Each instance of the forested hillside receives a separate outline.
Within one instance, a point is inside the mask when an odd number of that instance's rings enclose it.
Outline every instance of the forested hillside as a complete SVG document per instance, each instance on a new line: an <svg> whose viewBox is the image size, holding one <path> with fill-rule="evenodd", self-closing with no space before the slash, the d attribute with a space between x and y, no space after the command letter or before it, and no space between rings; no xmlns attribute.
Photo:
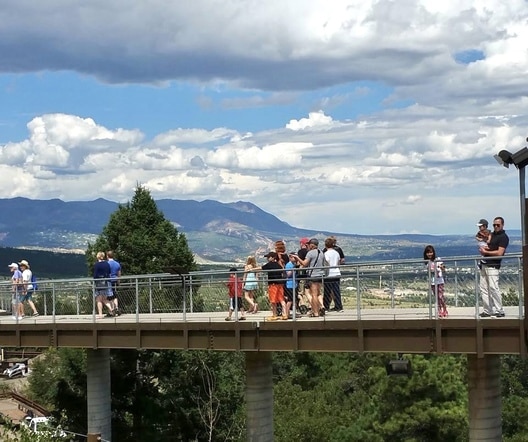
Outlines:
<svg viewBox="0 0 528 442"><path fill-rule="evenodd" d="M88 269L84 254L63 253L39 250L8 248L0 248L0 263L4 268L6 277L10 276L8 265L13 262L19 262L23 259L28 261L34 274L40 279L46 278L71 278L84 277L88 276Z"/></svg>
<svg viewBox="0 0 528 442"><path fill-rule="evenodd" d="M450 355L435 356L421 355L406 355L412 362L413 376L388 377L384 364L395 355L340 353L291 353L275 352L273 364L274 382L274 432L276 441L321 442L385 442L465 442L469 441L467 376L466 357ZM123 350L112 352L112 378L113 442L151 441L245 441L245 368L243 352L169 351L146 351ZM52 410L65 428L86 435L86 360L84 351L71 349L50 350L46 356L35 363L30 381L30 395ZM520 442L528 440L528 362L519 357L502 356L503 442ZM130 361L137 362L133 371L124 369Z"/></svg>

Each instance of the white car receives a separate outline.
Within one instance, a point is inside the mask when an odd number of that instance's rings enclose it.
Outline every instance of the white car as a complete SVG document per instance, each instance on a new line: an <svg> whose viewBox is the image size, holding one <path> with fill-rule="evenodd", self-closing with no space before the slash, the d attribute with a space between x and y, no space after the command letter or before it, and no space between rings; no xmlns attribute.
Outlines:
<svg viewBox="0 0 528 442"><path fill-rule="evenodd" d="M52 423L48 417L34 417L26 416L24 422L29 428L33 432L39 434L45 434L54 437L63 438L68 436L63 430L59 428L55 428Z"/></svg>
<svg viewBox="0 0 528 442"><path fill-rule="evenodd" d="M23 363L17 363L12 366L4 370L3 375L4 375L10 378L21 377L26 373L26 365Z"/></svg>

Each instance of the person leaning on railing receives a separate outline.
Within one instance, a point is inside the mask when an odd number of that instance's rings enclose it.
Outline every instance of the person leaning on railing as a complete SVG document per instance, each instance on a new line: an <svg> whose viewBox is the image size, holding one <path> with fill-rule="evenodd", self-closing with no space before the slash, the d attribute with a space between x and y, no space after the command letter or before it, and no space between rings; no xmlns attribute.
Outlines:
<svg viewBox="0 0 528 442"><path fill-rule="evenodd" d="M263 265L260 269L267 271L268 283L268 294L270 305L271 305L272 315L266 318L266 321L275 321L280 319L287 320L289 315L287 314L284 296L284 268L278 263L279 257L276 252L270 252L263 256L268 259L267 263ZM277 310L277 304L281 305L283 314L279 317Z"/></svg>

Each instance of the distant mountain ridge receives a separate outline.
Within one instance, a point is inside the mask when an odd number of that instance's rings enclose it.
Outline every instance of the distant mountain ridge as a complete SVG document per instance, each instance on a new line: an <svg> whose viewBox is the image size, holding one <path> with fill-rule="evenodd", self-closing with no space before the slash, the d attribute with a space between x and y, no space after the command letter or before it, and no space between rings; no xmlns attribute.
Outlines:
<svg viewBox="0 0 528 442"><path fill-rule="evenodd" d="M425 244L433 244L442 256L476 255L476 243L472 237L463 235L356 235L296 228L249 202L240 201L231 203L223 203L211 200L203 201L163 199L156 201L158 209L182 232L186 234L190 246L194 253L204 261L224 262L244 261L247 255L259 253L270 248L276 239L286 240L288 250L298 250L298 239L303 236L323 238L332 234L338 236L339 243L351 260L368 259L392 259L415 258L421 255ZM93 201L78 201L66 202L58 199L36 200L20 197L0 200L0 247L22 247L40 249L62 249L85 251L88 241L93 242L108 222L111 214L118 209L119 204L101 198ZM520 251L520 238L513 235L509 251Z"/></svg>

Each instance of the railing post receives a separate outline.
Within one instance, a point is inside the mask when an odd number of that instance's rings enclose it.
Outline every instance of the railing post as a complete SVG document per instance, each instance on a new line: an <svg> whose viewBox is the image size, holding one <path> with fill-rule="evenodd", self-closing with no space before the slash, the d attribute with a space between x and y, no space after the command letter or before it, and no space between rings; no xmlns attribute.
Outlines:
<svg viewBox="0 0 528 442"><path fill-rule="evenodd" d="M391 264L391 289L390 287L391 293L391 308L394 309L395 307L394 287L394 264Z"/></svg>
<svg viewBox="0 0 528 442"><path fill-rule="evenodd" d="M149 312L151 315L153 311L152 296L152 280L149 276Z"/></svg>
<svg viewBox="0 0 528 442"><path fill-rule="evenodd" d="M139 323L139 284L137 276L135 279L135 288L136 314L136 323Z"/></svg>
<svg viewBox="0 0 528 442"><path fill-rule="evenodd" d="M97 313L96 296L95 297L96 292L95 288L95 284L93 281L91 285L92 291L92 312L93 322L97 321L96 320Z"/></svg>
<svg viewBox="0 0 528 442"><path fill-rule="evenodd" d="M193 279L192 275L189 275L189 281L188 279L189 285L189 296L190 308L192 308L193 300ZM184 296L184 313L186 310L186 296Z"/></svg>
<svg viewBox="0 0 528 442"><path fill-rule="evenodd" d="M523 293L523 286L524 282L523 277L522 258L518 258L517 260L518 268L518 289L519 297L518 301L519 313L519 318L523 318L523 303L524 297L520 295L524 294Z"/></svg>
<svg viewBox="0 0 528 442"><path fill-rule="evenodd" d="M182 297L183 295L182 304L182 310L183 320L185 323L186 319L186 306L187 290L187 286L188 280L183 274L182 276L183 282L182 287L183 285L183 292ZM189 293L190 297L192 297L192 276L189 275L190 282Z"/></svg>
<svg viewBox="0 0 528 442"><path fill-rule="evenodd" d="M356 305L357 312L357 316L358 320L361 319L361 306L360 285L360 273L359 266L357 266L356 269L356 299L357 307Z"/></svg>
<svg viewBox="0 0 528 442"><path fill-rule="evenodd" d="M53 283L52 286L52 301L53 309L52 314L53 322L56 322L56 302L55 287L55 283Z"/></svg>
<svg viewBox="0 0 528 442"><path fill-rule="evenodd" d="M432 287L431 282L432 278L432 274L431 270L430 265L427 265L428 269L428 282L427 280L428 288L428 295L429 301L428 299L429 315L429 319L433 319L432 303L433 299L432 298L433 293L432 292Z"/></svg>
<svg viewBox="0 0 528 442"><path fill-rule="evenodd" d="M480 269L478 266L478 260L475 260L474 266L475 274L475 279L474 277L475 285L475 316L478 320L479 316L479 287L480 273Z"/></svg>
<svg viewBox="0 0 528 442"><path fill-rule="evenodd" d="M455 290L455 307L458 307L458 292L459 294L458 285L458 267L456 259L454 262L454 272Z"/></svg>

